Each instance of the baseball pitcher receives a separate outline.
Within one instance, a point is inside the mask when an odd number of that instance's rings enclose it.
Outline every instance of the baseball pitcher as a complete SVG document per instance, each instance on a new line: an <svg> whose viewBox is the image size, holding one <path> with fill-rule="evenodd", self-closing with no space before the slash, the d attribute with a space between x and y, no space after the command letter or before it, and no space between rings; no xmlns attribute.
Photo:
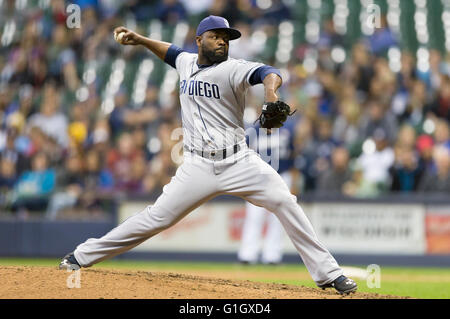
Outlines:
<svg viewBox="0 0 450 319"><path fill-rule="evenodd" d="M350 293L357 289L356 283L343 275L343 271L329 252L319 241L308 219L280 175L253 150L246 145L243 117L247 89L252 85L263 84L265 101L259 119L260 126L268 129L281 127L291 113L289 106L278 99L277 91L283 82L279 70L265 64L234 59L228 56L229 41L240 38L240 31L229 27L227 19L216 16L208 16L199 23L196 34L198 54L188 53L169 43L147 38L123 27L116 28L114 34L117 41L124 45L143 45L161 59L176 69L180 79L179 94L183 128L184 160L169 183L163 188L163 192L154 203L126 220L101 238L92 238L77 246L75 250L64 257L60 264L60 269L70 269L90 266L129 250L178 222L198 206L219 195L234 195L275 214L295 246L314 281L321 288L333 287L340 293Z"/></svg>

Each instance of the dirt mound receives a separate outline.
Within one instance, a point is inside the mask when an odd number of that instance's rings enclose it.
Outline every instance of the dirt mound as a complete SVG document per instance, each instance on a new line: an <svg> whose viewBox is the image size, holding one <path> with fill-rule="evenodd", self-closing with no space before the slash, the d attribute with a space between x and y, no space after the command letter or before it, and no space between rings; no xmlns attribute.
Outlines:
<svg viewBox="0 0 450 319"><path fill-rule="evenodd" d="M313 288L282 284L278 284L195 276L186 274L122 270L84 269L78 272L68 272L52 267L1 267L0 272L1 283L0 288L0 299L19 299L23 298L36 299L76 299L80 298L93 299L132 299L136 298L145 299L319 299L354 298L361 299L398 298L398 297L364 293L356 293L344 297L331 290L322 290Z"/></svg>

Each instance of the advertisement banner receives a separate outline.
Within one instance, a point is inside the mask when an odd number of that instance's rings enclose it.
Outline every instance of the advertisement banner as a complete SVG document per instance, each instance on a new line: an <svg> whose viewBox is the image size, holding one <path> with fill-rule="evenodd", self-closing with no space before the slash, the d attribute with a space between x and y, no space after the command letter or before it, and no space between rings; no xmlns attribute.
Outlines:
<svg viewBox="0 0 450 319"><path fill-rule="evenodd" d="M384 254L425 254L424 207L419 205L378 204L356 203L330 203L328 204L315 204L312 208L310 219L320 240L330 251L339 253Z"/></svg>
<svg viewBox="0 0 450 319"><path fill-rule="evenodd" d="M329 203L325 204L303 204L302 208L313 226L319 239L332 253L365 254L424 254L426 250L425 229L425 208L420 205L400 205L339 203ZM204 204L192 212L178 223L135 248L134 251L201 252L237 252L239 248L245 215L245 202L212 202ZM119 211L119 223L144 208L146 204L131 202L123 202ZM283 246L285 253L298 253L288 237L284 233ZM261 237L265 235L266 227L263 227Z"/></svg>
<svg viewBox="0 0 450 319"><path fill-rule="evenodd" d="M226 203L207 203L197 208L175 225L163 231L135 248L134 251L156 251L179 252L187 251L194 252L236 252L239 246L242 226L245 214L245 207L244 202L228 202ZM122 221L143 208L142 204L124 202L119 211L119 221Z"/></svg>
<svg viewBox="0 0 450 319"><path fill-rule="evenodd" d="M445 207L428 207L426 217L426 229L427 251L428 254L450 254L450 207L449 206Z"/></svg>

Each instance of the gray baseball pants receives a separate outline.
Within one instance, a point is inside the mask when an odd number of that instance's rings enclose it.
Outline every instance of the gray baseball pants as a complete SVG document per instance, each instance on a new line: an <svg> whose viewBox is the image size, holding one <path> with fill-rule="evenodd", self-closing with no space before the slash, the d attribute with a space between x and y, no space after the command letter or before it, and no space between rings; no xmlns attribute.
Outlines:
<svg viewBox="0 0 450 319"><path fill-rule="evenodd" d="M261 206L272 212L277 216L301 257L313 280L319 285L330 283L344 273L329 251L319 242L311 224L298 204L296 196L292 195L288 187L279 174L268 164L262 160L256 152L244 146L239 152L223 160L217 161L206 159L194 154L185 152L183 164L178 168L175 175L168 184L164 186L163 192L152 206L148 206L143 210L127 219L102 237L97 239L92 238L77 246L74 252L75 257L82 267L87 267L127 251L175 224L193 210L209 200L219 195L232 195L240 197L257 206Z"/></svg>

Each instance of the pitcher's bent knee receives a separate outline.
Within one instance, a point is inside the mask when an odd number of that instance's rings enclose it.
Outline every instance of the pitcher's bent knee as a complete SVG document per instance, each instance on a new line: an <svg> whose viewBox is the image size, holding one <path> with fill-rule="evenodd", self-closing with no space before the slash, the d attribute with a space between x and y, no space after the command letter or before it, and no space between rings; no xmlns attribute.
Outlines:
<svg viewBox="0 0 450 319"><path fill-rule="evenodd" d="M150 209L148 219L149 217L149 223L150 227L149 231L153 233L158 233L174 225L178 221L180 216L183 216L183 214L176 214L162 207L158 206L158 207L154 206Z"/></svg>
<svg viewBox="0 0 450 319"><path fill-rule="evenodd" d="M288 192L273 192L272 194L268 196L269 198L265 207L268 210L275 213L279 211L280 209L282 210L285 208L289 208L293 206L293 205L297 205L297 200L296 196Z"/></svg>

